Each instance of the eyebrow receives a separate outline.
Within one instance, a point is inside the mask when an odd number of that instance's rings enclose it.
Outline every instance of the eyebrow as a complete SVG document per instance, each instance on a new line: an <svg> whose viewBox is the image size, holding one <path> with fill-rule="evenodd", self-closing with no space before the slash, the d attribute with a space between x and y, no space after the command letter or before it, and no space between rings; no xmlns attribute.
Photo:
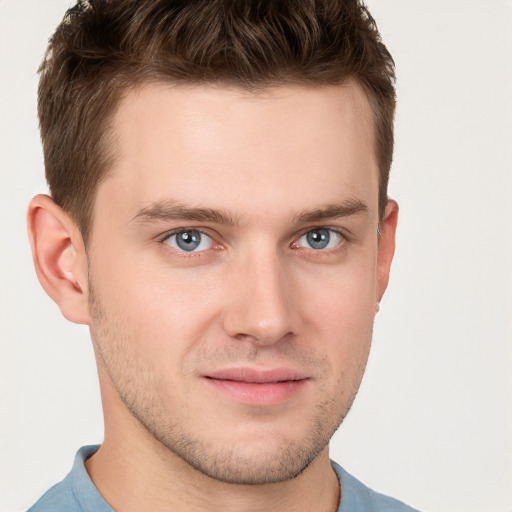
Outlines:
<svg viewBox="0 0 512 512"><path fill-rule="evenodd" d="M208 208L187 206L175 200L166 200L152 203L139 210L137 214L132 218L132 222L140 224L148 224L153 222L162 221L186 220L197 222L207 222L216 224L227 225L235 227L239 225L239 219L225 211ZM318 222L330 219L342 218L352 216L361 213L368 213L368 207L358 199L348 199L339 203L329 204L310 210L301 212L291 218L293 223L307 223Z"/></svg>
<svg viewBox="0 0 512 512"><path fill-rule="evenodd" d="M362 213L368 214L369 209L363 202L358 199L352 198L354 199L347 199L339 203L326 205L313 210L300 213L294 217L294 221L298 223L306 223L319 222L328 219L334 219L347 217Z"/></svg>
<svg viewBox="0 0 512 512"><path fill-rule="evenodd" d="M237 218L224 211L200 207L190 207L183 204L178 201L170 200L154 202L143 208L132 218L132 222L143 224L159 221L186 220L201 222L207 222L232 226L237 226L239 222Z"/></svg>

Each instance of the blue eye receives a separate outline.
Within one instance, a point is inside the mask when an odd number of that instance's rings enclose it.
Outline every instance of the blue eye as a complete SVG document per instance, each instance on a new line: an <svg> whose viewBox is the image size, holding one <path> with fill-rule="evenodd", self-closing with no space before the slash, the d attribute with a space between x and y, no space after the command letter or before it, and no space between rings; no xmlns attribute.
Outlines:
<svg viewBox="0 0 512 512"><path fill-rule="evenodd" d="M324 228L317 228L309 231L301 237L298 242L298 246L311 248L317 250L331 249L337 246L342 239L342 236L338 233L330 229Z"/></svg>
<svg viewBox="0 0 512 512"><path fill-rule="evenodd" d="M171 234L163 241L175 250L190 252L198 252L206 250L212 247L213 241L207 234L195 229L190 229L186 230L182 230Z"/></svg>

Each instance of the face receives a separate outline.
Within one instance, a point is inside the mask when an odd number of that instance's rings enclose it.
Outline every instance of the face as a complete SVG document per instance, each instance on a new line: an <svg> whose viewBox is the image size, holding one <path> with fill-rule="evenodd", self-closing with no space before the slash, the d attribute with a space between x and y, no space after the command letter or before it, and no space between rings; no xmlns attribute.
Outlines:
<svg viewBox="0 0 512 512"><path fill-rule="evenodd" d="M298 475L321 453L349 409L358 388L368 356L376 305L384 290L391 250L378 239L378 172L373 149L371 114L367 99L355 84L321 88L281 87L256 94L212 87L148 86L129 94L122 102L113 123L118 159L111 173L98 188L89 252L91 332L103 376L102 393L115 393L105 419L129 411L160 445L206 475L230 483L264 483L284 481Z"/></svg>

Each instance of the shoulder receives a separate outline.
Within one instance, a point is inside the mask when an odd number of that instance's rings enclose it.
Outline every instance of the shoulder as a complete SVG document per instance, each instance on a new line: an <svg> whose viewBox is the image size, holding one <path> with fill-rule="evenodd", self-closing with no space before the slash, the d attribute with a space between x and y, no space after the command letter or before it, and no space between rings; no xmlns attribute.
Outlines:
<svg viewBox="0 0 512 512"><path fill-rule="evenodd" d="M338 512L419 512L400 501L372 490L346 471L340 466L332 461L332 467L336 472L341 483L342 489L342 498Z"/></svg>
<svg viewBox="0 0 512 512"><path fill-rule="evenodd" d="M72 512L81 510L77 506L76 501L74 498L71 487L67 481L68 477L65 478L65 479L52 487L27 511L30 512Z"/></svg>
<svg viewBox="0 0 512 512"><path fill-rule="evenodd" d="M49 489L27 512L83 512L86 510L93 510L96 512L109 512L112 510L103 500L94 486L88 475L84 465L85 460L97 450L100 446L84 446L77 452L72 469L64 479Z"/></svg>

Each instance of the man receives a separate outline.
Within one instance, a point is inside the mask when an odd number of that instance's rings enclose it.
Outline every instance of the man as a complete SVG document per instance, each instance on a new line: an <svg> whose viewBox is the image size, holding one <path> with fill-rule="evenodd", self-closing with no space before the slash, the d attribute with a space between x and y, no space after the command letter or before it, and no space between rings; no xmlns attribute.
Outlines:
<svg viewBox="0 0 512 512"><path fill-rule="evenodd" d="M357 0L273 2L130 0L91 1L80 1L68 13L54 35L41 68L39 111L47 177L52 196L36 196L29 206L28 223L36 270L41 284L68 320L89 325L97 362L106 425L103 445L79 449L72 472L43 496L30 511L253 510L344 512L413 509L372 491L329 460L328 442L349 410L360 383L370 347L373 321L387 284L393 252L398 206L386 197L393 142L394 67L367 9Z"/></svg>

